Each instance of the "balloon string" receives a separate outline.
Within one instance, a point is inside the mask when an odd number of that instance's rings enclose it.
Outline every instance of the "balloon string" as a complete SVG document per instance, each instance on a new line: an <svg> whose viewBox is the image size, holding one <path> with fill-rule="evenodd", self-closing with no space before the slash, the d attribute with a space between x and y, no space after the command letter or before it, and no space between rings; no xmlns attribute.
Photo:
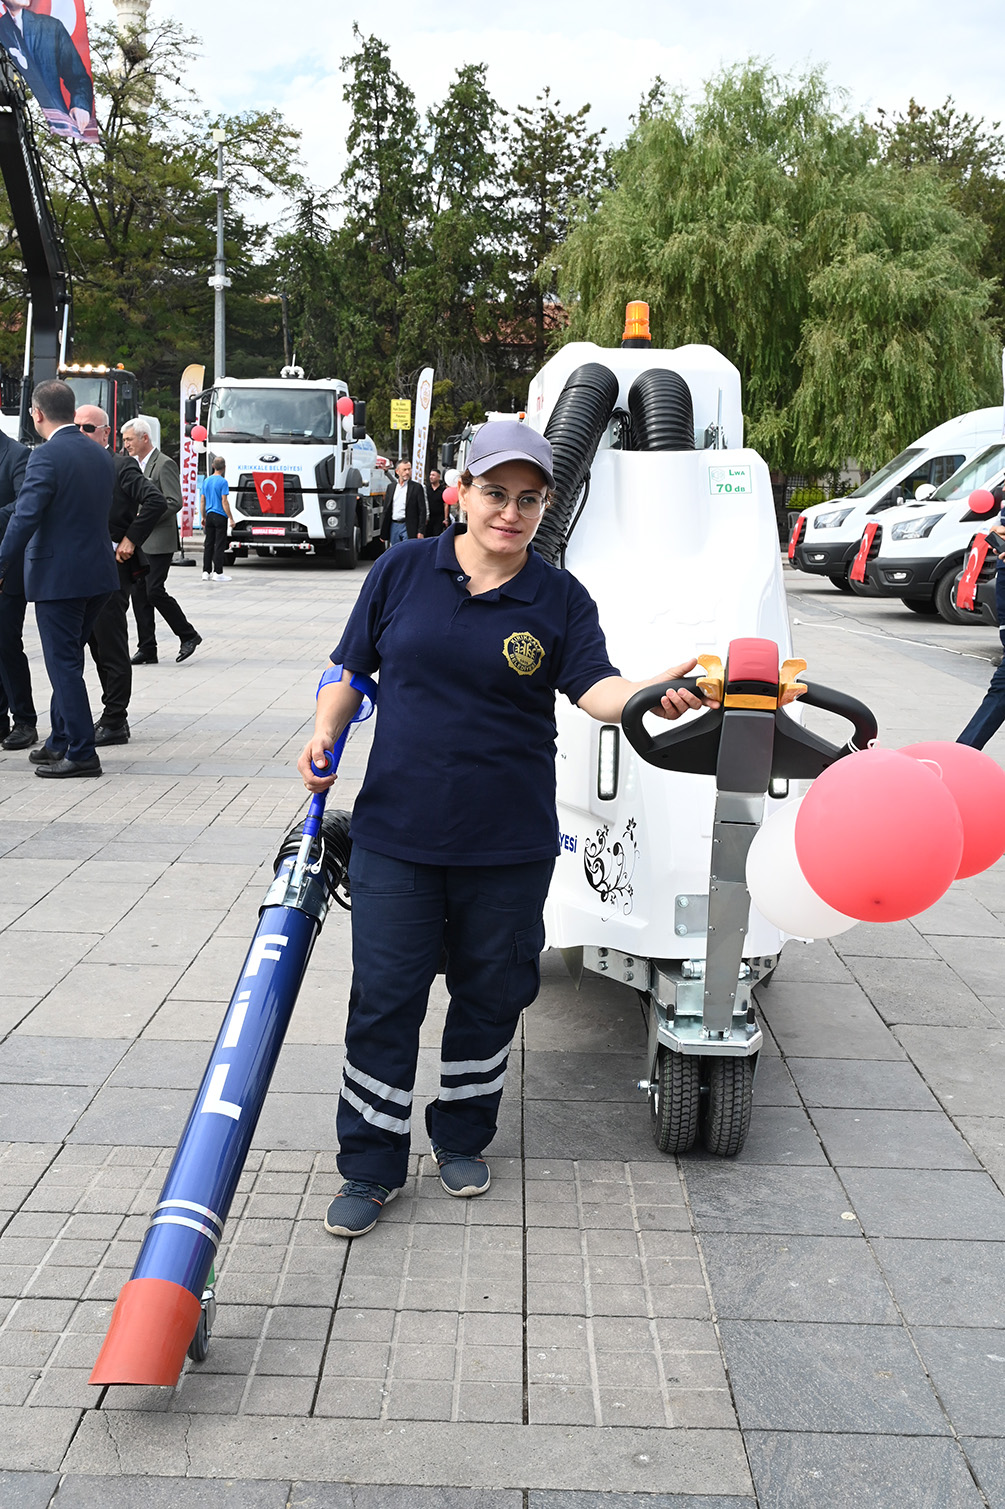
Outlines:
<svg viewBox="0 0 1005 1509"><path fill-rule="evenodd" d="M943 768L933 759L929 758L925 758L918 761L921 763L931 766L940 779L944 779L943 772Z"/></svg>

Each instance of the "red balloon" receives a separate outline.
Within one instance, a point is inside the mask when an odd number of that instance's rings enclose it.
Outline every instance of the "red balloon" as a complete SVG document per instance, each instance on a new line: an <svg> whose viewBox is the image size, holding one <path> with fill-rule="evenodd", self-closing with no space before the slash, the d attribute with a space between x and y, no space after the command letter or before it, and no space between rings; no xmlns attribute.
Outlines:
<svg viewBox="0 0 1005 1509"><path fill-rule="evenodd" d="M458 502L458 489L455 487L448 487L444 489L442 496L443 503L448 506L452 506Z"/></svg>
<svg viewBox="0 0 1005 1509"><path fill-rule="evenodd" d="M951 792L930 767L900 752L872 748L839 760L816 779L804 800L794 830L799 865L812 889L830 906L848 916L879 922L901 920L926 910L942 896L959 871L964 841L963 821Z"/></svg>
<svg viewBox="0 0 1005 1509"><path fill-rule="evenodd" d="M205 426L197 424L192 426L190 434L192 440L197 443L202 443L207 440L208 432Z"/></svg>
<svg viewBox="0 0 1005 1509"><path fill-rule="evenodd" d="M353 401L350 397L344 396L338 399L336 406L337 411L340 416L345 417L353 413L354 407Z"/></svg>
<svg viewBox="0 0 1005 1509"><path fill-rule="evenodd" d="M956 878L965 878L987 869L1005 854L1005 771L989 756L969 746L949 741L928 741L904 747L900 752L919 760L933 763L943 783L955 800L963 822L964 838L963 854Z"/></svg>
<svg viewBox="0 0 1005 1509"><path fill-rule="evenodd" d="M992 493L985 489L977 489L970 494L969 500L969 510L976 515L988 515L996 506L996 501Z"/></svg>

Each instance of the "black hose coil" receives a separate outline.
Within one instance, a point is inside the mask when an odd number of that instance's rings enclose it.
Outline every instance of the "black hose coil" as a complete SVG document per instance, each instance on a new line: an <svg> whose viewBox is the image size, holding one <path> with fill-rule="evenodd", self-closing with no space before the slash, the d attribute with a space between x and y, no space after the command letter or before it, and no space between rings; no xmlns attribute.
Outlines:
<svg viewBox="0 0 1005 1509"><path fill-rule="evenodd" d="M692 395L687 382L676 372L669 369L653 368L640 373L633 383L628 396L628 404L632 419L634 448L644 451L674 451L695 449Z"/></svg>
<svg viewBox="0 0 1005 1509"><path fill-rule="evenodd" d="M544 516L534 541L535 549L551 564L561 565L569 526L575 504L589 473L599 443L609 422L618 397L618 381L608 368L598 363L587 363L575 370L567 380L557 400L545 430L554 451L555 500Z"/></svg>

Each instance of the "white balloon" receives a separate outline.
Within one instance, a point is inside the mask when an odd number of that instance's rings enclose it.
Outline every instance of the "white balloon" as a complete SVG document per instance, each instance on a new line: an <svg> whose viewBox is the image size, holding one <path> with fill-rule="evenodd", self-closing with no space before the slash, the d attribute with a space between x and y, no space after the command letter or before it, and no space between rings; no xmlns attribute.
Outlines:
<svg viewBox="0 0 1005 1509"><path fill-rule="evenodd" d="M778 808L763 822L748 851L746 870L747 885L753 903L764 916L784 932L799 938L824 938L842 933L854 926L857 921L832 908L813 891L800 868L796 852L794 830L802 798Z"/></svg>
<svg viewBox="0 0 1005 1509"><path fill-rule="evenodd" d="M447 487L456 487L462 474L455 468L449 468L444 475L444 482Z"/></svg>

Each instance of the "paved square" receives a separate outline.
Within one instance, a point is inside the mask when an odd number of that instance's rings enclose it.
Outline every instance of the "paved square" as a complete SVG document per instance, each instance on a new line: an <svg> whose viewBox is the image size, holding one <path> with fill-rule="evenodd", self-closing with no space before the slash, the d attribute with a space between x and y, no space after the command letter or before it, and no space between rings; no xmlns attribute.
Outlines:
<svg viewBox="0 0 1005 1509"><path fill-rule="evenodd" d="M853 1503L883 1509L956 1509L1005 1504L1001 1395L1005 1214L1005 865L965 883L914 923L857 928L828 944L790 945L760 1004L766 1029L752 1135L738 1160L660 1157L635 1082L643 1071L644 1028L630 990L589 976L577 995L558 955L545 956L543 989L514 1052L488 1196L451 1201L422 1146L415 1147L407 1185L371 1235L353 1244L328 1236L320 1219L336 1184L334 1113L349 974L348 919L332 915L318 944L229 1221L218 1272L219 1317L208 1357L170 1390L94 1389L86 1382L116 1297L129 1272L254 926L276 847L304 805L293 764L309 723L318 673L364 576L256 560L215 586L177 570L171 580L205 641L191 661L136 668L129 745L107 751L103 781L43 786L18 754L0 765L0 1505L373 1509L813 1509ZM984 690L997 640L991 631L955 629L789 575L795 642L818 680L853 691L876 707L887 743L956 735ZM424 1033L418 1091L435 1094L436 1043L445 1003L438 981ZM365 731L345 759L334 804L351 805L365 762Z"/></svg>

